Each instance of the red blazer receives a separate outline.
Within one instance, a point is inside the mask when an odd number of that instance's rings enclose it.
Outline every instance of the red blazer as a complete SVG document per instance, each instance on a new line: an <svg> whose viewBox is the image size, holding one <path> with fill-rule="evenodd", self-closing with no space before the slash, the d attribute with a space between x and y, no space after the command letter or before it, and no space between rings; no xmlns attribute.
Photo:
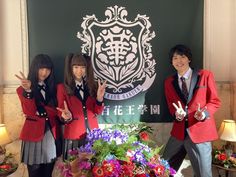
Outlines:
<svg viewBox="0 0 236 177"><path fill-rule="evenodd" d="M30 98L30 99L23 96L24 89L20 86L16 90L20 100L22 108L22 110L25 115L26 119L20 134L20 139L24 140L25 141L31 141L35 142L40 141L44 138L45 124L46 118L36 115L37 109L34 98ZM57 116L57 110L53 107L46 105L42 103L47 113L47 118L49 119L51 127L51 130L55 139L59 138L60 134L60 129Z"/></svg>
<svg viewBox="0 0 236 177"><path fill-rule="evenodd" d="M177 74L173 76L168 77L165 81L165 93L168 106L170 113L174 118L176 110L172 104L181 101L182 106L184 109L187 105L188 114L187 112L188 118L188 132L191 139L194 143L198 143L215 140L218 136L213 115L220 106L221 103L218 97L215 83L213 75L211 72L205 70L193 71L190 87L188 100L186 101L183 96L179 87ZM181 121L180 122L176 120L173 124L171 135L180 140L184 140L185 120ZM194 118L195 113L199 102L202 108L206 106L207 108L205 112L207 116L204 121L199 121Z"/></svg>
<svg viewBox="0 0 236 177"><path fill-rule="evenodd" d="M95 99L90 96L86 97L85 102L83 107L82 99L81 101L77 96L73 95L68 95L63 84L59 84L57 88L58 107L64 109L64 102L65 100L69 109L72 114L72 121L68 123L65 124L64 133L64 138L73 140L82 138L86 133L85 118L89 119L88 120L89 127L91 130L98 127L97 114L101 114L104 108L103 104L99 105L96 101L96 99ZM59 117L61 117L61 113L59 110L58 113Z"/></svg>

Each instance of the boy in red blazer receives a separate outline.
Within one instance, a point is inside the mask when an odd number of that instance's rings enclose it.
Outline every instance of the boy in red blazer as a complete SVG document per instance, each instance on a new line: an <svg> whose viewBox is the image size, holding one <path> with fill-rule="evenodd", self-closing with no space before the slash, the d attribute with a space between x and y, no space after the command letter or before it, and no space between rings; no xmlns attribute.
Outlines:
<svg viewBox="0 0 236 177"><path fill-rule="evenodd" d="M192 54L190 49L183 45L175 45L170 51L170 55L171 63L176 70L176 74L167 78L165 81L165 94L170 114L174 117L174 121L170 137L163 154L163 158L169 161L170 164L177 172L187 153L192 165L195 177L212 177L211 162L212 157L211 153L212 149L211 141L216 140L218 136L213 115L220 106L220 101L217 95L216 87L213 75L210 71L204 70L193 70L189 65L192 59Z"/></svg>

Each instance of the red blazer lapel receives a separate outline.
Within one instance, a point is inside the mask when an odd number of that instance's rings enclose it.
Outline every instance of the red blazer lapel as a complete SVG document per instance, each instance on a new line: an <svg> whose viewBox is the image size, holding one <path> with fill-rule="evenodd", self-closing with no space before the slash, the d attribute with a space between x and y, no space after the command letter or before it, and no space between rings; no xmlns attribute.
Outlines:
<svg viewBox="0 0 236 177"><path fill-rule="evenodd" d="M197 85L199 80L200 76L198 72L200 71L198 70L193 70L192 77L191 78L191 82L189 92L189 94L188 98L187 103L189 103L193 96Z"/></svg>

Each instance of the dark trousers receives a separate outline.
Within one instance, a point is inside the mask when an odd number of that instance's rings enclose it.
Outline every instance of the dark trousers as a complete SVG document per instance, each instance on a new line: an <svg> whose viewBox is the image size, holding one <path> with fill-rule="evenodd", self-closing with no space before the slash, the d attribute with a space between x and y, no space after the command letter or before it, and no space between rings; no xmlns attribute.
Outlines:
<svg viewBox="0 0 236 177"><path fill-rule="evenodd" d="M27 165L29 177L52 177L52 173L54 166L55 163L53 162L54 163L41 164Z"/></svg>

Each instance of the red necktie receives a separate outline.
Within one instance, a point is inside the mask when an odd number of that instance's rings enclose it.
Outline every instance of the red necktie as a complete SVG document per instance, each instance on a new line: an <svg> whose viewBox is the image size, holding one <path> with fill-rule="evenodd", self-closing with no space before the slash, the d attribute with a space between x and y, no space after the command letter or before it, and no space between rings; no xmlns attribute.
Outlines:
<svg viewBox="0 0 236 177"><path fill-rule="evenodd" d="M184 97L187 101L188 97L188 91L187 86L185 80L185 78L183 77L180 78L182 82L182 92L184 96Z"/></svg>

